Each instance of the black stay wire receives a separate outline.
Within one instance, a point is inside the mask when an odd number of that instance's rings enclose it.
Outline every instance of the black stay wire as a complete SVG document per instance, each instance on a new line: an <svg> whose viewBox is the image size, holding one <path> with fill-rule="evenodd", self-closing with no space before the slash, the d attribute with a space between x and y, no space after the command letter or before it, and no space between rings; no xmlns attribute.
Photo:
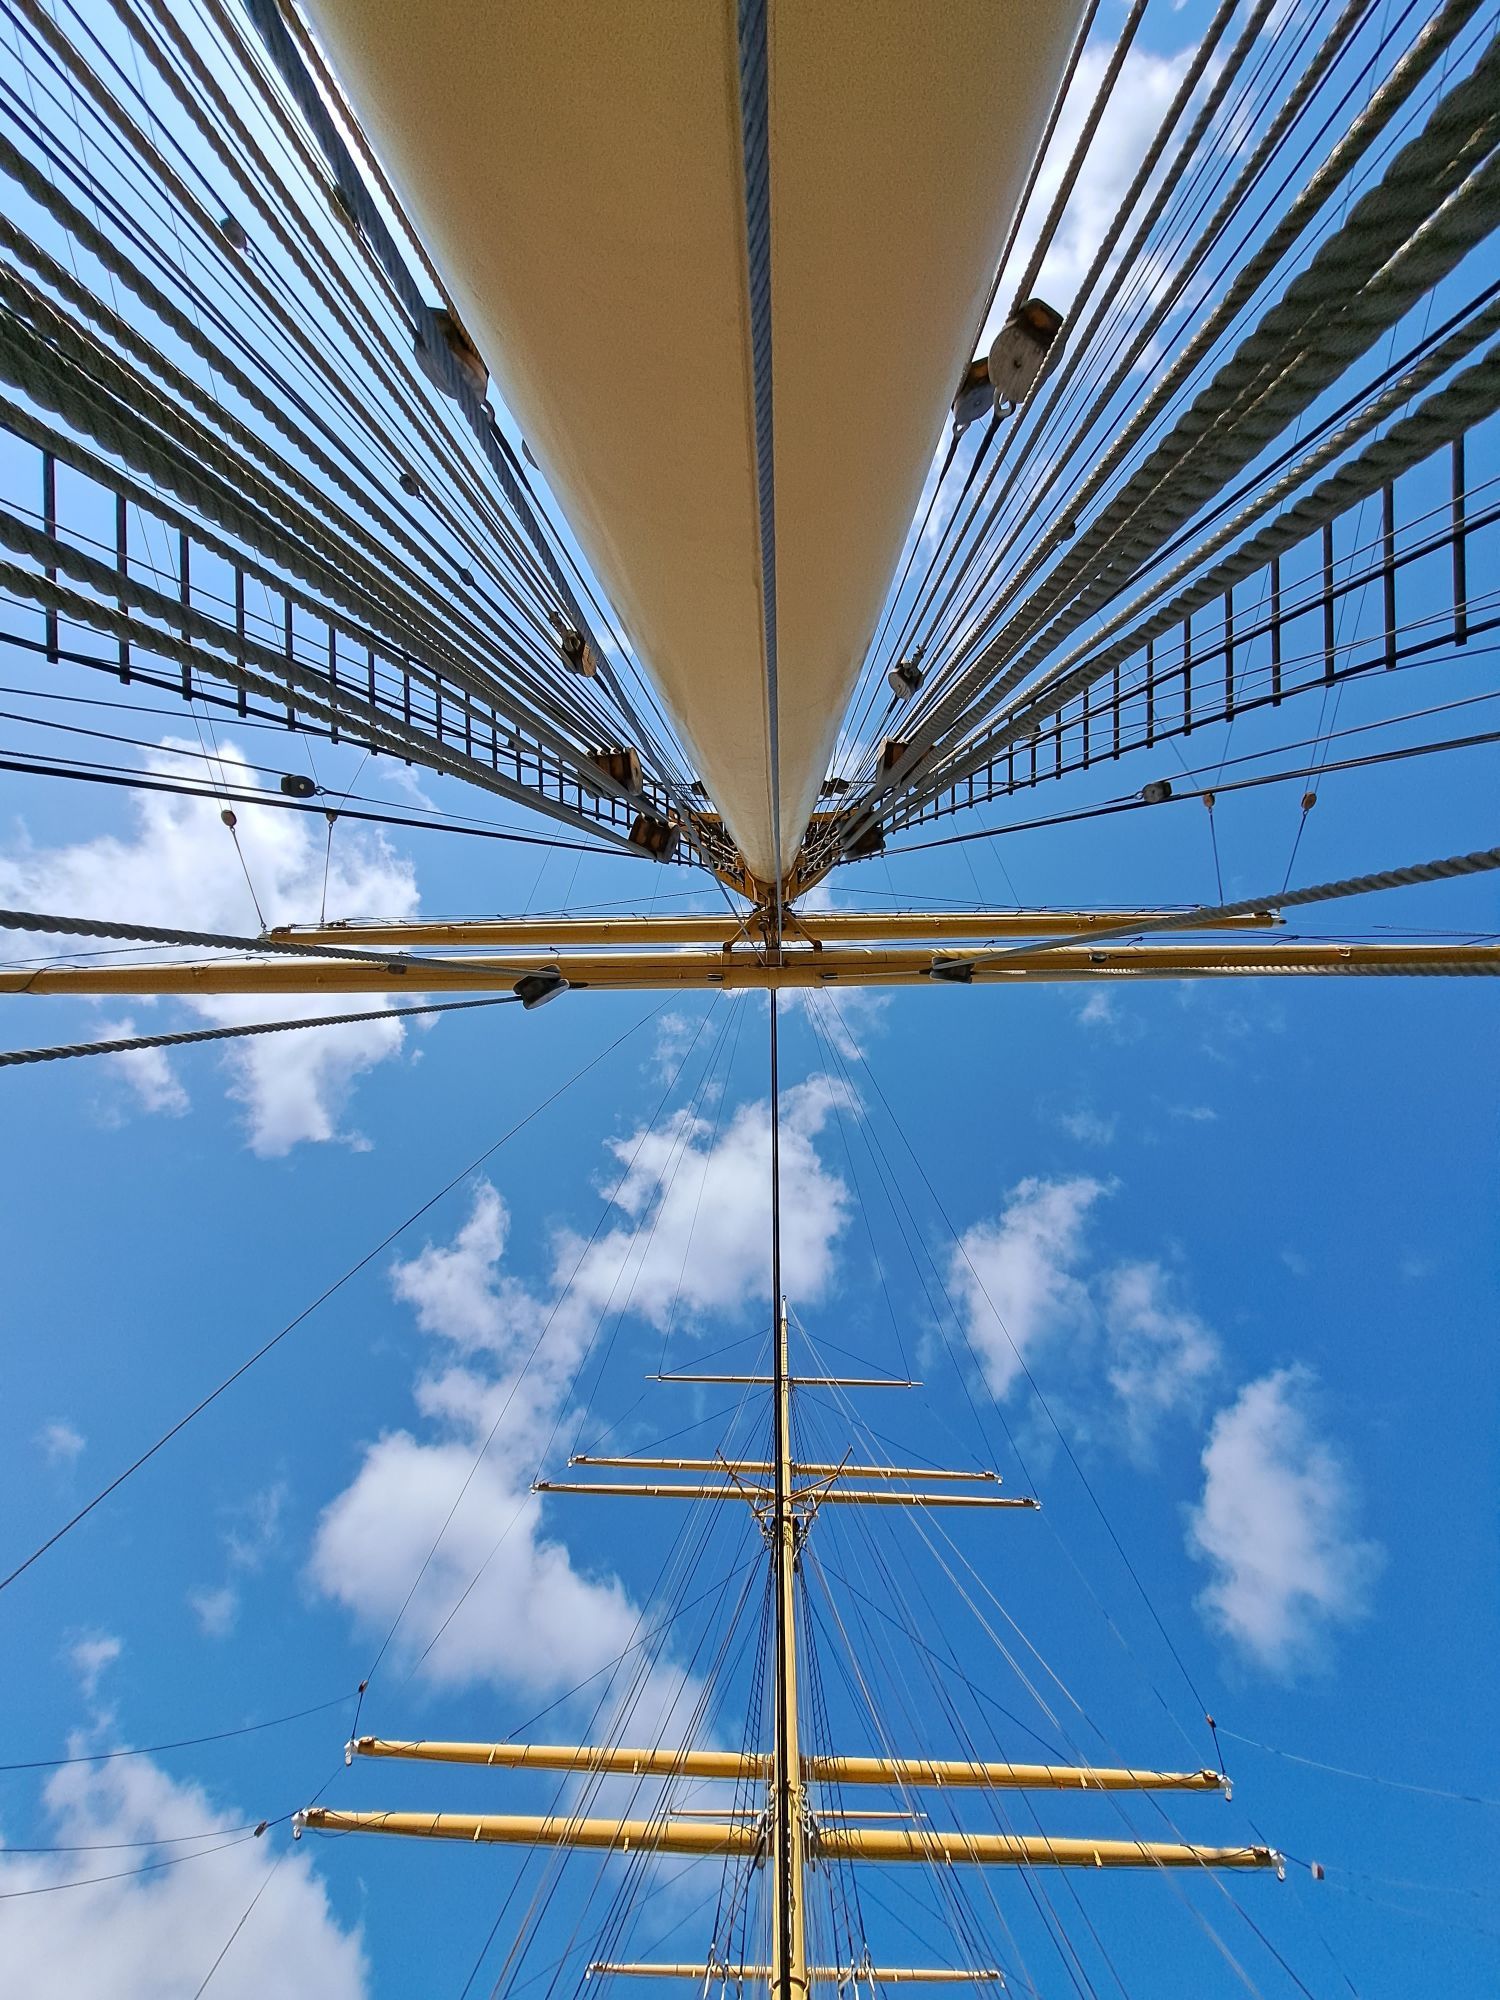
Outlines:
<svg viewBox="0 0 1500 2000"><path fill-rule="evenodd" d="M859 1058L890 1121L996 1321L1006 1335L1019 1366L1112 1543L1213 1736L1217 1755L1217 1733L1213 1718L1182 1657L1061 1425L1021 1350L1010 1337L1004 1321L972 1263L960 1235L892 1107L867 1056L860 1049ZM960 1314L955 1319L969 1355L1009 1437L1010 1431Z"/></svg>
<svg viewBox="0 0 1500 2000"><path fill-rule="evenodd" d="M223 1741L294 1723L311 1716L322 1714L356 1700L355 1692L351 1691L337 1697L288 1714L189 1738L56 1758L34 1759L0 1764L0 1773L52 1770L77 1765L102 1763L137 1756L154 1756L165 1752Z"/></svg>
<svg viewBox="0 0 1500 2000"><path fill-rule="evenodd" d="M343 1287L368 1266L420 1218L584 1077L663 1010L664 1002L630 1026L421 1203L203 1397L0 1580L0 1591L7 1589L163 1449L171 1441Z"/></svg>

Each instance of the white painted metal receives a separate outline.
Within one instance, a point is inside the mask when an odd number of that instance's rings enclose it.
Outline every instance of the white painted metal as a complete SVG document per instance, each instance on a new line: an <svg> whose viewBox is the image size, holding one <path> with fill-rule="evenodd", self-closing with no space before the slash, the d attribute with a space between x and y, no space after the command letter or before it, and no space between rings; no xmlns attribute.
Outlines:
<svg viewBox="0 0 1500 2000"><path fill-rule="evenodd" d="M458 306L754 874L773 873L734 0L309 0L337 70L444 271ZM988 281L1076 22L1078 0L770 0L774 397L783 856L795 853L974 335Z"/></svg>

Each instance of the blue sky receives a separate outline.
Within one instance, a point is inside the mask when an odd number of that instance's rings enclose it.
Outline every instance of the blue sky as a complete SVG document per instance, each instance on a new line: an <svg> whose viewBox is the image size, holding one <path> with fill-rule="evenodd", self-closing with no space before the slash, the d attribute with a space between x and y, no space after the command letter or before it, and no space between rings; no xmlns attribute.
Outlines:
<svg viewBox="0 0 1500 2000"><path fill-rule="evenodd" d="M259 1890L211 1991L463 1992L506 1894L524 1882L471 1990L488 1991L538 1874L500 1850L263 1836L150 1874L61 1889L216 1842L307 1803L543 1809L543 1780L342 1761L357 1682L371 1675L360 1726L393 1735L568 1738L607 1725L625 1681L592 1675L676 1599L695 1600L652 1646L633 1724L680 1726L725 1613L710 1591L755 1553L736 1508L664 1587L685 1521L662 1506L525 1498L577 1446L701 1449L727 1433L721 1402L641 1377L723 1347L748 1362L766 1329L764 1002L575 994L552 1006L186 1052L159 1064L88 1062L6 1072L3 1219L8 1338L0 1483L6 1555L18 1562L151 1439L442 1187L450 1190L0 1600L8 1764L173 1742L313 1710L294 1722L109 1763L0 1773L0 1944L20 1991L193 1992ZM974 1569L903 1521L820 1521L818 1547L900 1747L1191 1767L1213 1759L1201 1705L1215 1714L1235 1799L1168 1802L1188 1837L1283 1847L1290 1877L1168 1884L1149 1876L1042 1882L1102 1991L1266 1993L1335 1994L1492 1993L1500 1960L1490 1904L1497 1808L1500 1771L1488 1722L1497 1640L1493 1025L1484 981L1378 980L911 992L784 1020L791 1303L818 1353L920 1374L921 1390L860 1401L864 1451L993 1465L1044 1513L934 1517ZM721 905L682 872L411 832L380 838L245 808L238 856L214 808L11 778L0 820L0 901L249 928L317 911L344 915ZM1299 838L1301 782L1222 796L1213 821L1226 897L1316 881L1494 842L1492 751L1326 777ZM1211 900L1219 891L1207 816L1192 799L1153 811L868 862L836 879L836 905L931 899L1068 906ZM1479 651L1221 729L1034 796L1040 814L1195 764L1487 692ZM1317 932L1499 931L1495 893L1484 878L1335 908ZM965 1892L992 1948L1049 1996L1076 1984L1024 1884L1004 1876ZM219 749L407 806L412 781L354 753L229 725ZM545 1910L510 1990L574 1988L573 1923L615 1892L584 1856ZM663 1878L620 1948L691 1959L706 1949L713 1865ZM950 1953L950 1914L894 1870L871 1878L864 1919L885 1957ZM186 1008L15 1002L6 1046L100 1035L109 1024L199 1025ZM826 1620L816 1642L839 1747L880 1748ZM1153 124L1198 12L1149 30L1131 116ZM1040 1799L1053 1831L1119 1831L1108 1802ZM708 1734L736 1742L749 1685L737 1648ZM1109 188L1092 184L1053 279L1075 275ZM849 1417L808 1401L808 1438L837 1455ZM914 1593L892 1625L858 1591L881 1575ZM504 1134L617 1039L617 1047L497 1152ZM947 1656L941 1705L905 1621ZM423 798L474 811L472 794L423 776ZM98 697L97 677L57 668L52 689ZM421 1563L466 1476L471 1484L424 1577ZM197 744L176 711L143 732ZM1383 745L1449 731L1403 723Z"/></svg>
<svg viewBox="0 0 1500 2000"><path fill-rule="evenodd" d="M1464 982L1285 983L1128 991L1103 1010L1070 988L906 993L850 1014L852 1030L942 1204L1002 1309L1173 1644L1225 1732L1374 1775L1494 1797L1500 1782L1481 1727L1495 1627L1490 1085L1482 987ZM225 1057L207 1050L173 1060L186 1105L149 1112L111 1064L12 1074L6 1209L13 1340L4 1454L9 1549L23 1553L172 1417L594 1053L634 1025L626 1044L311 1318L241 1385L7 1594L13 1756L199 1735L328 1701L363 1677L406 1583L346 1518L371 1444L404 1433L417 1455L399 1477L461 1472L470 1434L412 1400L439 1355L490 1378L496 1357L415 1323L423 1286L392 1274L454 1244L493 1188L510 1220L499 1272L548 1305L609 1184L664 1094L661 1074L708 1015L665 1114L695 1103L702 1122L639 1294L563 1412L549 1466L603 1430L636 1449L710 1408L638 1379L660 1360L686 1188L719 1137L700 1228L728 1234L690 1259L701 1302L679 1312L668 1361L752 1335L765 1316L757 1222L734 1213L755 1175L726 1148L737 1116L764 1117L764 1003L653 1000L580 995L534 1015L463 1016L418 1033L354 1081L329 1139L257 1156ZM994 1381L1046 1514L958 1520L954 1537L1104 1735L1077 1734L1082 1753L1169 1764L1212 1757L1186 1683L994 1326L965 1308L964 1266L861 1061L850 1061L856 1105L805 1102L799 1313L810 1334L893 1368L901 1362L858 1209L867 1215L904 1343L930 1387L865 1415L921 1456L996 1463L1013 1491L1024 1481L972 1367L960 1387L940 1271ZM1305 1770L1224 1736L1236 1802L1190 1801L1173 1815L1201 1839L1265 1837L1330 1869L1326 1883L1247 1880L1235 1892L1316 1993L1342 1990L1330 1951L1362 1993L1394 1992L1437 1967L1452 1992L1489 1990L1494 1945L1479 1932L1491 1812ZM359 1929L372 1993L464 1977L516 1863L488 1852L320 1843L310 1861L331 1902L319 1935ZM347 1709L151 1761L176 1786L200 1786L228 1825L291 1810L337 1770L330 1798L351 1804L525 1802L535 1789L460 1772L340 1768ZM503 1736L570 1683L568 1665L516 1665L521 1634L484 1627L435 1675L401 1636L368 1693L364 1725L395 1733ZM1310 877L1482 841L1489 792L1461 770L1441 788L1370 772L1328 782L1299 857ZM1208 893L1188 807L1135 817L1106 845L1017 835L1000 850L1022 896L1049 903ZM553 1500L536 1532L567 1547L579 1625L617 1634L643 1601L680 1524L662 1511ZM1106 1880L1084 1890L1128 1987L1163 1960L1214 1989L1224 1967L1160 1884ZM410 837L422 908L553 907L563 868ZM1218 1564L1190 1548L1212 1438L1264 1505L1263 1574L1232 1535ZM1284 791L1219 808L1227 894L1253 893L1289 843L1298 806ZM138 837L132 809L32 786L12 799L32 843ZM20 1773L5 1779L8 1842L131 1838L111 1797L67 1818ZM255 1883L235 1851L115 1891L139 1916L169 1886L229 1925ZM1034 1730L1049 1727L950 1592L941 1625L967 1671ZM1462 883L1384 904L1390 923L1493 925L1493 898ZM969 894L948 853L864 867L871 895ZM507 1516L518 1468L509 1455L440 1582L458 1587ZM1206 1912L1265 1992L1287 1984L1240 1919L1210 1896ZM839 1073L797 1012L785 1033L792 1087ZM585 862L569 901L613 901L630 864ZM1108 1381L1144 1353L1162 1412L1146 1438L1147 1406ZM56 1004L41 1034L87 1033L104 1008ZM146 1828L152 1837L199 1823L173 1792ZM595 1638L553 1632L561 1661L590 1666ZM551 1599L515 1571L506 1583L545 1625ZM579 1314L569 1361L608 1295L602 1275ZM1044 1992L1061 1976L1032 1936L1024 1958ZM29 1926L55 1923L56 1897L11 1906ZM1312 1561L1309 1590L1280 1598L1276 1577ZM1053 1829L1106 1825L1057 1800ZM443 1615L437 1595L416 1607L421 1645ZM981 887L1002 893L988 845L973 856ZM57 1878L95 1871L94 1855L47 1862ZM572 1702L545 1729L584 1729L588 1708ZM468 1280L490 1285L482 1244Z"/></svg>

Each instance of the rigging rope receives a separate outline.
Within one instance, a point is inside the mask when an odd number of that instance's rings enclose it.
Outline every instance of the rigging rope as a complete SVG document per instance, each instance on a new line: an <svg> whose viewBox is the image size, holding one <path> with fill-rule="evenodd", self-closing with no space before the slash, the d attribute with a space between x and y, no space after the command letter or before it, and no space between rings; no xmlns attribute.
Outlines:
<svg viewBox="0 0 1500 2000"><path fill-rule="evenodd" d="M478 999L279 1021L99 1041L26 1050L0 1051L0 1067L30 1064L80 1056L126 1054L148 1049L167 1048L303 1029L399 1019L504 1004L519 1004L517 995L505 995Z"/></svg>
<svg viewBox="0 0 1500 2000"><path fill-rule="evenodd" d="M1263 913L1269 909L1307 907L1338 899L1457 878L1500 869L1500 847L1407 865L1263 897L1185 910L1083 933L1075 933L975 956L976 964L1012 956L1015 950L1046 952L1083 943L1092 943L1149 933L1199 928L1222 919Z"/></svg>

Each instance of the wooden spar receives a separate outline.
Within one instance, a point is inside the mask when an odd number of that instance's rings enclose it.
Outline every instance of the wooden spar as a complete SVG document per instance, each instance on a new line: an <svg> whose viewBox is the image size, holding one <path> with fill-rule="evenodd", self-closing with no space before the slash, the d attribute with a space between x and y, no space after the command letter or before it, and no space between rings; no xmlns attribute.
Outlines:
<svg viewBox="0 0 1500 2000"><path fill-rule="evenodd" d="M896 1788L964 1788L1135 1791L1160 1790L1217 1791L1227 1789L1227 1780L1219 1771L1163 1772L1122 1768L899 1757L813 1756L802 1758L802 1777L807 1784L878 1785ZM746 1782L763 1780L771 1770L767 1754L706 1750L430 1741L402 1741L365 1736L350 1744L353 1754L365 1757L612 1775L675 1777Z"/></svg>
<svg viewBox="0 0 1500 2000"><path fill-rule="evenodd" d="M820 1504L861 1504L875 1506L955 1506L1034 1509L1040 1505L1034 1498L991 1495L885 1491L863 1493L839 1489L823 1481L811 1486L790 1488L788 1497L793 1504L813 1500ZM538 1493L681 1499L697 1501L741 1500L766 1501L773 1497L768 1487L739 1484L703 1485L608 1482L574 1482L537 1480L531 1489Z"/></svg>
<svg viewBox="0 0 1500 2000"><path fill-rule="evenodd" d="M1262 1845L1217 1847L1182 1843L841 1825L835 1822L819 1825L810 1837L809 1854L820 1861L913 1862L1034 1867L1274 1869L1280 1865L1275 1851ZM765 1853L765 1833L757 1822L741 1820L716 1822L682 1818L638 1819L400 1811L351 1812L312 1806L299 1816L303 1828L334 1833L377 1833L414 1838L662 1855L756 1857Z"/></svg>
<svg viewBox="0 0 1500 2000"><path fill-rule="evenodd" d="M1192 1868L1281 1871L1281 1857L1268 1846L1208 1846L1195 1843L981 1832L916 1825L884 1824L892 1815L846 1811L839 1800L843 1788L1137 1792L1230 1792L1223 1773L914 1757L802 1753L799 1740L795 1579L803 1542L826 1502L934 1504L943 1500L1016 1505L993 1495L918 1494L838 1487L840 1477L938 1478L924 1469L808 1465L792 1455L791 1406L796 1386L819 1378L791 1374L785 1301L779 1306L773 1373L734 1379L773 1391L773 1456L761 1461L681 1461L680 1470L718 1469L729 1477L712 1487L539 1482L539 1490L746 1500L755 1508L771 1555L776 1613L773 1662L777 1718L770 1751L359 1738L348 1749L361 1757L663 1781L715 1781L754 1788L729 1806L673 1808L669 1791L653 1818L609 1818L564 1814L343 1811L315 1806L299 1817L297 1829L677 1857L717 1857L766 1865L771 1964L753 1975L784 1999L802 2000L830 1975L807 1961L806 1886L808 1866L826 1862L1082 1868ZM660 1968L661 1977L703 1976L701 1967ZM654 1966L602 1965L598 1968L652 1976ZM907 1386L887 1378L857 1378L856 1387ZM656 1470L656 1460L597 1460ZM927 1975L908 1967L901 1977L915 1984ZM743 1471L761 1483L737 1483Z"/></svg>
<svg viewBox="0 0 1500 2000"><path fill-rule="evenodd" d="M713 915L513 918L387 921L275 926L268 935L301 943L361 948L419 947L571 948L578 947L717 946L770 937L766 911L747 911L739 921L731 911ZM785 929L791 939L822 944L885 941L973 942L993 937L1038 937L1153 922L1167 913L1161 909L1073 911L974 909L968 910L785 912ZM1246 915L1206 920L1200 929L1217 933L1274 929L1283 921L1270 908Z"/></svg>
<svg viewBox="0 0 1500 2000"><path fill-rule="evenodd" d="M0 969L0 994L48 995L299 994L498 992L512 990L523 972L554 971L575 991L686 991L872 988L945 984L941 962L928 950L789 947L776 963L751 951L553 954L509 954L504 962L479 955L409 966L341 960L250 958L114 965L87 963ZM1088 946L976 960L964 984L1085 983L1117 984L1128 980L1385 974L1500 974L1500 945L1431 943L1355 944L1302 940L1294 943L1173 944Z"/></svg>
<svg viewBox="0 0 1500 2000"><path fill-rule="evenodd" d="M831 1464L795 1462L791 1469L796 1477L960 1481L1000 1483L1000 1476L992 1470L973 1470L901 1467L850 1463ZM729 1460L722 1458L648 1458L630 1455L614 1456L574 1453L568 1462L573 1465L679 1471L709 1471L767 1476L774 1470L768 1461Z"/></svg>

